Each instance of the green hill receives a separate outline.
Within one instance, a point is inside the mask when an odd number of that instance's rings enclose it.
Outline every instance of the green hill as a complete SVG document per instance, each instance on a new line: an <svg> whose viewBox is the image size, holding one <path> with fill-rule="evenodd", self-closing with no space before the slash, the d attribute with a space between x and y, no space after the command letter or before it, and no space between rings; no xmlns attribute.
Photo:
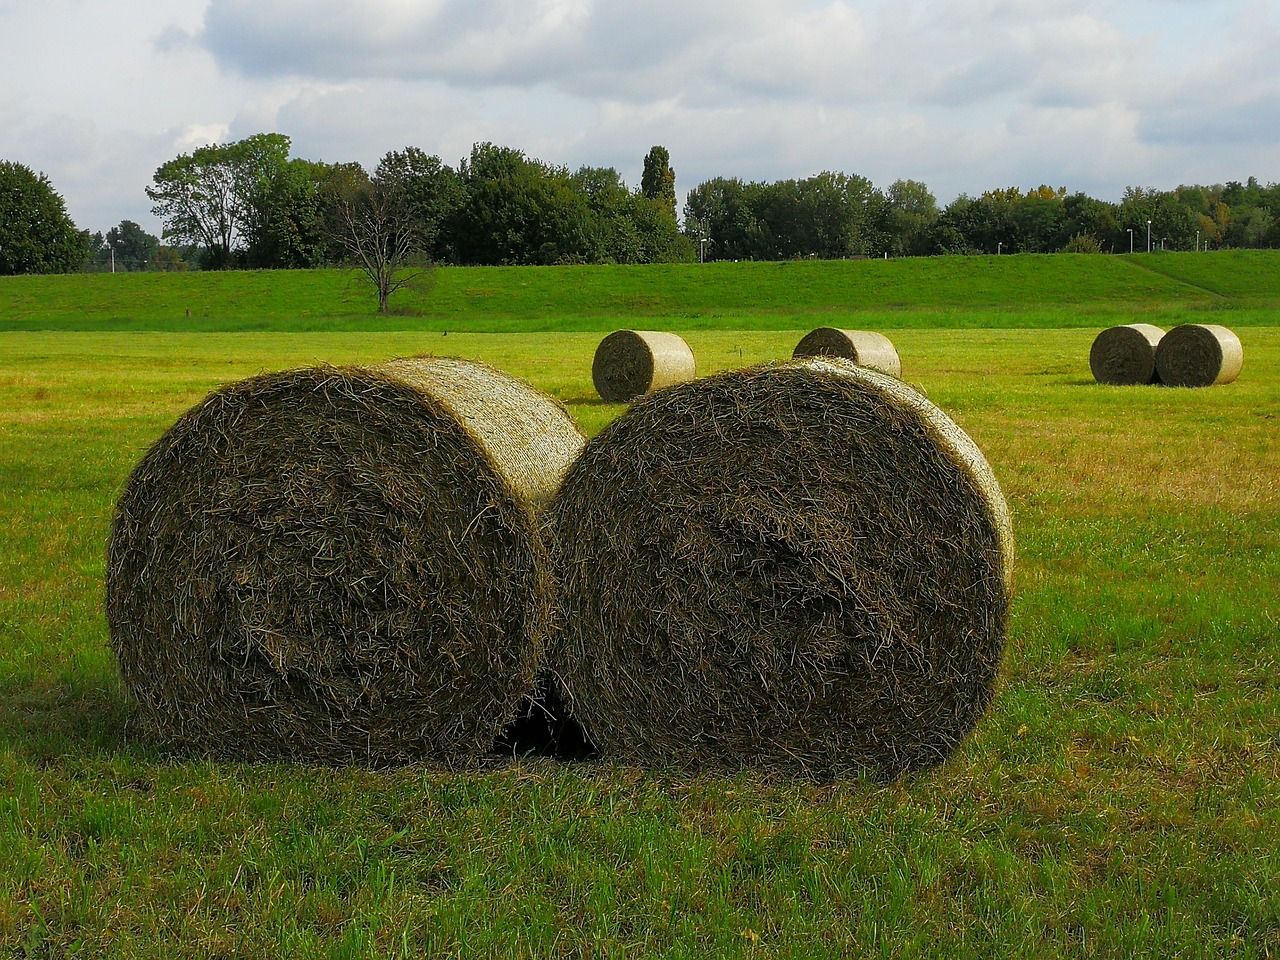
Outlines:
<svg viewBox="0 0 1280 960"><path fill-rule="evenodd" d="M357 273L347 270L110 274L0 278L0 330L410 330L417 329L483 331L596 330L640 324L681 328L788 329L823 323L916 327L1064 327L1097 325L1101 313L1132 312L1154 321L1176 322L1182 311L1239 311L1232 323L1270 323L1270 308L1280 304L1280 250L1130 256L1073 255L919 258L888 260L540 267L439 268L425 272L392 300L393 315L377 316L371 289Z"/></svg>

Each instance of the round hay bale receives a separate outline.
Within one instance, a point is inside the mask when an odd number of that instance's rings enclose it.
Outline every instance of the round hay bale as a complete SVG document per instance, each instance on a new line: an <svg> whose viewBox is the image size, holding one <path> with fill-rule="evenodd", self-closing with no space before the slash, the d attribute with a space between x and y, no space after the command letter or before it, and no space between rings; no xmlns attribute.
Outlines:
<svg viewBox="0 0 1280 960"><path fill-rule="evenodd" d="M847 330L821 326L807 334L797 345L793 353L794 358L817 356L839 357L895 377L901 377L901 364L899 356L891 341L886 337L876 332Z"/></svg>
<svg viewBox="0 0 1280 960"><path fill-rule="evenodd" d="M621 330L610 334L601 341L594 355L592 370L593 383L600 397L609 402L628 402L635 398L665 387L695 379L695 358L687 343L679 335L664 332Z"/></svg>
<svg viewBox="0 0 1280 960"><path fill-rule="evenodd" d="M1206 324L1184 324L1173 328L1161 340L1155 356L1156 369L1162 383L1171 386L1200 387L1233 382L1239 376L1243 363L1243 352L1241 342L1231 330L1220 325Z"/></svg>
<svg viewBox="0 0 1280 960"><path fill-rule="evenodd" d="M778 766L824 776L863 769L887 776L940 763L959 744L990 704L1004 643L1013 547L1008 510L991 470L973 442L929 400L896 379L839 359L816 359L728 372L646 397L592 440L571 469L546 518L554 531L560 629L548 655L549 670L574 715L603 755L661 765Z"/></svg>
<svg viewBox="0 0 1280 960"><path fill-rule="evenodd" d="M317 367L258 376L217 390L186 414L153 446L133 472L116 509L109 547L106 606L112 645L143 733L173 747L221 756L383 764L423 758L452 762L486 752L530 690L549 634L549 564L534 512L548 500L585 441L564 408L530 387L480 363L423 357L364 368Z"/></svg>
<svg viewBox="0 0 1280 960"><path fill-rule="evenodd" d="M1164 334L1162 329L1153 325L1140 323L1111 327L1101 332L1093 341L1089 357L1091 372L1098 383L1116 385L1139 385L1157 382L1155 361L1156 349Z"/></svg>

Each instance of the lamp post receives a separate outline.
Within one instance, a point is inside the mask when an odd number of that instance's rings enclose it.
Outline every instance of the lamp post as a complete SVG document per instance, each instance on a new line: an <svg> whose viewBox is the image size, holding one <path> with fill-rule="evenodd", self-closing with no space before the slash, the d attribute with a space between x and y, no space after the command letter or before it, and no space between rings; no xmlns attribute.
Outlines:
<svg viewBox="0 0 1280 960"><path fill-rule="evenodd" d="M1152 239L1151 234L1152 220L1148 219L1147 222L1147 252L1152 253Z"/></svg>
<svg viewBox="0 0 1280 960"><path fill-rule="evenodd" d="M1194 249L1198 251L1200 247L1200 232L1197 228L1196 235L1196 244Z"/></svg>
<svg viewBox="0 0 1280 960"><path fill-rule="evenodd" d="M998 241L997 246L997 256L1001 255L1002 245L1002 241Z"/></svg>
<svg viewBox="0 0 1280 960"><path fill-rule="evenodd" d="M1134 251L1134 232L1133 228L1127 228L1127 232L1129 236L1129 252L1131 255Z"/></svg>

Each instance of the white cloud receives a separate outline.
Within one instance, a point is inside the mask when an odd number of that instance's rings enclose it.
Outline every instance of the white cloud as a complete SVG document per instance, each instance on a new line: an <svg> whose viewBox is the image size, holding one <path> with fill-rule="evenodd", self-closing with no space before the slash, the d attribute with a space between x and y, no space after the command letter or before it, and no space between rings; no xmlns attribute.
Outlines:
<svg viewBox="0 0 1280 960"><path fill-rule="evenodd" d="M214 143L224 142L229 139L230 125L226 123L206 123L204 124L191 124L182 129L173 139L173 144L181 153L188 153L202 146Z"/></svg>
<svg viewBox="0 0 1280 960"><path fill-rule="evenodd" d="M1275 148L1280 139L1280 27L1272 0L1079 0L1067 7L1054 0L712 0L650 0L366 0L177 0L164 4L99 6L86 0L0 1L0 155L46 171L81 225L104 229L125 216L151 225L143 189L157 165L200 144L274 129L292 136L298 156L374 163L384 152L413 143L454 163L478 140L495 140L557 163L613 165L635 184L643 155L655 142L669 146L681 189L715 174L768 180L836 169L869 176L882 186L901 176L926 181L942 199L999 185L1061 184L1115 198L1126 184L1160 185L1245 178L1280 179Z"/></svg>

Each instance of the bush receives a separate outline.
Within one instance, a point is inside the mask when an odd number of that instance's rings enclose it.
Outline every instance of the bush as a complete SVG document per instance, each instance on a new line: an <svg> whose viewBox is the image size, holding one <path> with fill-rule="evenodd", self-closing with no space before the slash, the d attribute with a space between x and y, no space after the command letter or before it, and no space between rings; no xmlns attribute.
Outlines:
<svg viewBox="0 0 1280 960"><path fill-rule="evenodd" d="M1101 253L1102 249L1098 240L1088 233L1076 233L1065 245L1062 252L1069 253L1083 253L1092 254Z"/></svg>

